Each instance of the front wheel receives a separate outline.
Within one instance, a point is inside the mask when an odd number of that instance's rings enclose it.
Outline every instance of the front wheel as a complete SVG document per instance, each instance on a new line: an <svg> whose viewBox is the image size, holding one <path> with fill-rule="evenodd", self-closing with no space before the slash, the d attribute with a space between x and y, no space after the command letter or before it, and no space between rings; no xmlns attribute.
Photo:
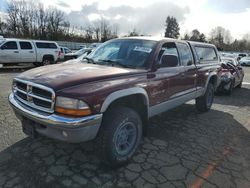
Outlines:
<svg viewBox="0 0 250 188"><path fill-rule="evenodd" d="M104 114L103 122L98 136L96 141L97 141L98 150L101 152L101 156L103 161L110 166L120 166L126 163L132 156L134 154L140 143L142 135L142 122L140 117L136 111L130 108L124 107L115 107Z"/></svg>
<svg viewBox="0 0 250 188"><path fill-rule="evenodd" d="M234 87L234 80L230 80L230 81L225 89L225 94L229 96L231 95Z"/></svg>
<svg viewBox="0 0 250 188"><path fill-rule="evenodd" d="M213 103L214 97L214 87L212 83L209 83L207 87L206 91L204 95L197 98L196 99L196 106L197 110L201 112L205 112L209 111Z"/></svg>

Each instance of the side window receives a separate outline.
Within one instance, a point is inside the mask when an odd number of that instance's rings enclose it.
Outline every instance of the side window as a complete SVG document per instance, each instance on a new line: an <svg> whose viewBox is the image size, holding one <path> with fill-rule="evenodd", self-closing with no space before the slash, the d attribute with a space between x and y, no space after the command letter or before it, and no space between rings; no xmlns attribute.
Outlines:
<svg viewBox="0 0 250 188"><path fill-rule="evenodd" d="M20 42L20 45L21 49L27 50L32 49L32 46L30 42Z"/></svg>
<svg viewBox="0 0 250 188"><path fill-rule="evenodd" d="M1 49L10 50L14 50L19 49L17 47L17 43L13 41L8 41L10 42L7 42L4 44L3 45L1 48Z"/></svg>
<svg viewBox="0 0 250 188"><path fill-rule="evenodd" d="M57 49L57 47L55 43L51 43L41 42L36 42L37 49L38 48L44 48L53 49Z"/></svg>
<svg viewBox="0 0 250 188"><path fill-rule="evenodd" d="M195 49L196 52L199 60L201 64L202 63L205 61L211 61L218 60L217 54L216 53L214 49L215 48L209 47L204 47L196 46Z"/></svg>
<svg viewBox="0 0 250 188"><path fill-rule="evenodd" d="M160 51L158 58L159 65L158 65L160 68L165 67L177 67L179 65L178 54L177 48L175 43L171 42L170 42L163 44L163 45Z"/></svg>
<svg viewBox="0 0 250 188"><path fill-rule="evenodd" d="M190 48L185 44L183 43L177 43L177 48L178 46L180 60L182 65L187 66L193 65L193 60Z"/></svg>

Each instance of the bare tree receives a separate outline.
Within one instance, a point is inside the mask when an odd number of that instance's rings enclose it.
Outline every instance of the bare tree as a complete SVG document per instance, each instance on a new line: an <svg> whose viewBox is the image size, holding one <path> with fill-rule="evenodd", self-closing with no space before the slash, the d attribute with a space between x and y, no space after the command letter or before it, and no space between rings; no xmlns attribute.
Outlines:
<svg viewBox="0 0 250 188"><path fill-rule="evenodd" d="M221 48L223 48L227 45L231 45L230 44L232 40L232 37L229 30L227 30L224 28L220 26L219 26L215 28L210 32L210 41L214 44Z"/></svg>

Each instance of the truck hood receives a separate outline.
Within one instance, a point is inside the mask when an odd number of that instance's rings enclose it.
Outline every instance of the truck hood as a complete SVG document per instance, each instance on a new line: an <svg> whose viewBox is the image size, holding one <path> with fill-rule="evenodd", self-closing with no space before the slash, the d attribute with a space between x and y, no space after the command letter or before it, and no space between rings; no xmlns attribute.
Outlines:
<svg viewBox="0 0 250 188"><path fill-rule="evenodd" d="M102 65L90 64L83 63L77 62L78 63L74 62L70 63L65 63L54 65L45 66L29 70L21 74L17 78L29 81L47 86L53 88L55 91L77 85L101 80L106 79L111 79L116 77L125 76L146 72L146 70L130 69L114 67Z"/></svg>

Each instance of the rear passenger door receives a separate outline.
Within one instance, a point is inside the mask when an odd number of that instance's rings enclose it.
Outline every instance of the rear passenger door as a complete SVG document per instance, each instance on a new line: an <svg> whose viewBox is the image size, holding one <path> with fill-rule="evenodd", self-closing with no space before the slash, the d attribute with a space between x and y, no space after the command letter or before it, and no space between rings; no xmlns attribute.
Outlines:
<svg viewBox="0 0 250 188"><path fill-rule="evenodd" d="M197 79L197 69L194 63L194 61L191 50L187 43L182 42L178 42L177 44L177 48L178 48L181 65L184 66L185 72L185 77L183 81L184 83L185 93L183 94L188 94L196 91Z"/></svg>
<svg viewBox="0 0 250 188"><path fill-rule="evenodd" d="M0 51L1 49L0 54L0 62L3 63L16 63L20 62L20 57L19 50L17 44L17 42L15 41L8 41L6 42L2 45Z"/></svg>
<svg viewBox="0 0 250 188"><path fill-rule="evenodd" d="M19 43L21 51L20 49L20 57L22 62L28 62L26 63L32 62L36 62L36 53L34 47L31 42L27 41L20 41Z"/></svg>

